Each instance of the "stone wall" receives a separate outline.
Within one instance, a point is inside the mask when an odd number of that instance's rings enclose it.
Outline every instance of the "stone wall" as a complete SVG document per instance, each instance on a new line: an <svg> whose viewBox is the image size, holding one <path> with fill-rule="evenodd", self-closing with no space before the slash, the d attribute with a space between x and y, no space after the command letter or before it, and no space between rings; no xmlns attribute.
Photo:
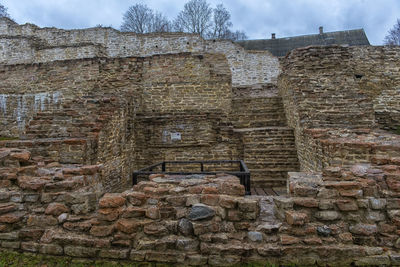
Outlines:
<svg viewBox="0 0 400 267"><path fill-rule="evenodd" d="M283 71L279 78L278 87L284 103L288 124L295 129L297 149L302 170L313 170L320 171L323 166L348 164L356 162L365 162L369 156L376 152L369 152L372 148L361 145L356 148L359 141L353 138L352 145L339 148L334 142L330 144L317 140L321 136L310 134L307 129L320 129L329 128L334 132L338 141L351 135L358 135L357 131L350 133L340 132L340 129L377 128L388 130L396 130L400 124L398 117L399 111L398 88L400 74L398 66L400 49L391 47L351 47L331 46L329 47L309 47L295 50L286 57L282 62ZM375 138L371 135L368 143L379 142L378 135L390 136L390 134L377 132Z"/></svg>
<svg viewBox="0 0 400 267"><path fill-rule="evenodd" d="M220 112L229 113L231 108L232 89L231 88L231 74L225 56L218 54L212 54L193 56L187 56L191 54L186 53L163 56L154 56L144 61L143 64L141 89L141 102L138 112L150 117L154 113L160 113L194 111Z"/></svg>
<svg viewBox="0 0 400 267"><path fill-rule="evenodd" d="M101 58L59 61L29 65L3 65L0 105L1 109L0 117L2 122L1 136L12 139L19 138L24 140L3 141L1 146L27 148L33 146L32 153L60 163L103 164L101 181L105 190L118 190L129 184L133 170L161 160L220 159L238 159L239 141L229 129L232 93L230 72L226 58L222 55L180 53L176 55L161 55L142 58ZM63 143L70 143L69 139L75 139L80 146L73 148ZM180 139L171 140L171 134L180 134Z"/></svg>
<svg viewBox="0 0 400 267"><path fill-rule="evenodd" d="M399 245L398 223L399 217L399 161L385 158L376 159L374 165L356 165L348 169L328 168L321 174L291 173L288 187L289 197L244 197L244 188L237 177L221 174L214 176L177 176L151 175L150 181L142 182L130 189L121 193L100 193L96 184L96 176L101 166L81 166L67 167L51 164L45 165L32 159L26 150L0 150L0 178L3 185L0 191L0 246L9 250L77 258L104 259L131 262L149 262L194 265L229 265L242 263L319 265L330 264L344 265L357 264L399 264L397 249Z"/></svg>
<svg viewBox="0 0 400 267"><path fill-rule="evenodd" d="M222 53L227 57L232 74L232 84L239 86L268 83L275 83L279 72L279 64L278 59L274 57L268 52L247 52L240 46L230 41L219 41L211 40L207 41L196 35L180 33L151 34L139 35L132 33L123 33L111 28L94 28L79 30L64 30L53 28L40 28L31 24L19 25L4 17L0 22L0 43L5 49L0 55L0 64L13 64L43 62L104 56L109 57L142 57L161 54L174 54L187 52L194 53Z"/></svg>
<svg viewBox="0 0 400 267"><path fill-rule="evenodd" d="M310 171L318 171L329 166L349 166L358 163L370 163L373 158L384 156L391 157L400 157L400 142L398 135L380 130L363 129L353 130L334 130L333 129L305 129L302 136L298 137L298 149L299 161L302 165L303 170Z"/></svg>

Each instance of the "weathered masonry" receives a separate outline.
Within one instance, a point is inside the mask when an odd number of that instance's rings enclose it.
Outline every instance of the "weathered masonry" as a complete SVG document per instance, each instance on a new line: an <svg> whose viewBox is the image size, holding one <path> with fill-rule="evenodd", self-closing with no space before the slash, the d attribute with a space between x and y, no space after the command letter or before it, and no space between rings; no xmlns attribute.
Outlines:
<svg viewBox="0 0 400 267"><path fill-rule="evenodd" d="M31 24L19 25L7 19L0 19L0 233L0 253L7 262L11 250L34 258L38 255L68 262L84 259L89 265L96 261L151 262L190 265L231 265L240 263L315 264L359 265L400 264L400 194L400 139L398 133L400 125L400 49L387 47L353 47L331 46L296 49L279 61L267 52L247 51L229 41L206 41L197 36L184 34L136 35L105 28L66 31L53 28L39 28ZM154 175L132 187L130 178L134 170L159 161L192 160L232 160L243 159L252 171L252 185L264 187L287 184L287 196L246 196L238 178L227 175L193 175L189 177Z"/></svg>

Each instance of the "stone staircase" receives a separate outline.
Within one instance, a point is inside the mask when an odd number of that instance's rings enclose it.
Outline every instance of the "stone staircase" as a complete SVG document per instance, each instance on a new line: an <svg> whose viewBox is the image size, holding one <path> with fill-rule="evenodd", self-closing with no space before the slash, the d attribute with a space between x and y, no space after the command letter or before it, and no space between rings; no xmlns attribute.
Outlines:
<svg viewBox="0 0 400 267"><path fill-rule="evenodd" d="M259 97L255 98L238 98L234 99L232 104L233 108L232 116L233 120L232 122L235 128L255 128L269 126L279 126L286 125L286 120L281 99L280 97Z"/></svg>
<svg viewBox="0 0 400 267"><path fill-rule="evenodd" d="M286 120L283 105L280 97L259 97L253 98L236 99L233 104L234 114L235 118L233 123L235 127L235 132L239 133L243 145L242 152L242 157L247 165L251 173L252 186L265 187L280 186L285 185L287 178L287 172L299 171L299 166L293 130L286 126Z"/></svg>

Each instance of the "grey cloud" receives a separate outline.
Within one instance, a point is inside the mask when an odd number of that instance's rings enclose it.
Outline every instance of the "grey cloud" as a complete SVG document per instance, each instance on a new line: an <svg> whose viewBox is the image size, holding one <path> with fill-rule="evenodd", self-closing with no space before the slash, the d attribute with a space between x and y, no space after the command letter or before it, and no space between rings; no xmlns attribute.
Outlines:
<svg viewBox="0 0 400 267"><path fill-rule="evenodd" d="M400 0L338 0L334 1L306 0L223 0L207 0L213 7L222 2L231 13L234 29L244 30L251 39L268 38L273 31L280 37L317 33L319 26L323 25L326 31L333 31L360 28L364 28L371 43L376 45L381 44L384 36L400 15ZM122 20L122 15L129 6L137 2L141 2L173 19L182 8L186 1L180 0L146 0L138 1L116 0L55 0L51 1L45 0L3 0L2 3L9 8L10 15L19 23L31 22L40 26L53 26L66 29L91 27L97 24L119 28Z"/></svg>

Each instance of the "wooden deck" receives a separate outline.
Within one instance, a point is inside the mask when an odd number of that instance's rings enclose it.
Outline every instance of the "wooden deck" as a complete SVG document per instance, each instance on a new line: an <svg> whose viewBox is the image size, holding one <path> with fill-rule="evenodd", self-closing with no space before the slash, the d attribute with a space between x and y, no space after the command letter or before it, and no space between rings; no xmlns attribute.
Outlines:
<svg viewBox="0 0 400 267"><path fill-rule="evenodd" d="M270 196L279 196L286 195L286 187L272 187L266 188L254 187L256 188L251 188L251 195Z"/></svg>

